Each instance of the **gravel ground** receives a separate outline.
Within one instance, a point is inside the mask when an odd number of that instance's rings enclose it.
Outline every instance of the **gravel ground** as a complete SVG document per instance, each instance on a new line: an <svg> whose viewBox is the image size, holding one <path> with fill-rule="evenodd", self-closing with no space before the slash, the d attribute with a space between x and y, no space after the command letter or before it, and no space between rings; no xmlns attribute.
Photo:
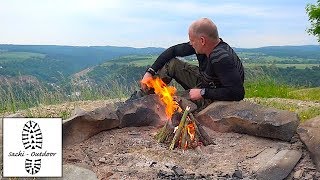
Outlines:
<svg viewBox="0 0 320 180"><path fill-rule="evenodd" d="M153 137L158 130L153 127L130 127L102 132L82 143L63 148L63 160L64 164L72 164L93 170L97 175L99 179L172 179L182 177L185 179L237 179L241 174L241 178L254 179L253 165L249 163L242 163L251 158L256 156L267 148L286 149L293 149L303 151L303 156L287 179L320 179L320 173L316 173L315 166L312 162L303 144L299 141L298 137L293 138L292 142L287 142L255 137L247 135L234 133L220 133L212 131L206 128L209 135L214 138L216 145L202 146L195 149L188 150L176 149L172 151L168 150L168 145L158 143Z"/></svg>

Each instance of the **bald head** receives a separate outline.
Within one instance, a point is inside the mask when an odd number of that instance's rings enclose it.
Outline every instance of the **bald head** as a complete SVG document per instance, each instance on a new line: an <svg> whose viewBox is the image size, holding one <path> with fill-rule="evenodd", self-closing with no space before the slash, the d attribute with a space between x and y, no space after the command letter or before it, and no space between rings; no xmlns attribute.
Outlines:
<svg viewBox="0 0 320 180"><path fill-rule="evenodd" d="M200 36L206 36L211 39L214 40L220 39L219 38L218 31L216 26L210 19L206 18L202 18L192 23L189 28L189 31L193 32L195 35Z"/></svg>

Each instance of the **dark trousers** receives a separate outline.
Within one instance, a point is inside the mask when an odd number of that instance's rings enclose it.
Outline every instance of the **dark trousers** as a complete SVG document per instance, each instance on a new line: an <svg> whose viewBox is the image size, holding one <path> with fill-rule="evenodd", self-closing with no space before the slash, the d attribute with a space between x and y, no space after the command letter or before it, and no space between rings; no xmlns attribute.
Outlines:
<svg viewBox="0 0 320 180"><path fill-rule="evenodd" d="M172 80L173 79L183 87L187 91L180 94L185 94L187 99L189 98L188 90L194 88L201 88L200 86L202 81L202 77L199 71L199 67L195 65L193 65L183 61L176 58L173 58L160 69L158 73L159 77L167 84L169 84ZM192 102L196 103L199 109L202 109L213 102L211 99L203 99L195 101Z"/></svg>
<svg viewBox="0 0 320 180"><path fill-rule="evenodd" d="M163 67L158 73L160 77L166 84L170 83L172 79L174 79L186 90L193 88L200 88L201 80L201 76L199 70L200 69L196 66L180 60L176 58L173 58L167 63Z"/></svg>

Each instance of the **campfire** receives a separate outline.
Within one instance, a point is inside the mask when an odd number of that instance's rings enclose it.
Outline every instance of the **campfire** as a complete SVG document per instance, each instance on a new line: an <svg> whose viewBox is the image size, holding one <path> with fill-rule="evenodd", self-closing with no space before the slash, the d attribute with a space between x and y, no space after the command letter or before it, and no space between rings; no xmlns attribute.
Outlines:
<svg viewBox="0 0 320 180"><path fill-rule="evenodd" d="M198 122L190 111L190 107L187 107L183 110L175 98L176 88L172 86L167 86L159 77L151 79L146 82L144 82L149 88L154 89L155 94L159 96L166 109L165 112L168 119L165 124L156 135L155 138L161 143L170 144L169 149L172 150L177 147L183 149L193 149L199 146L204 145L214 144L199 122Z"/></svg>

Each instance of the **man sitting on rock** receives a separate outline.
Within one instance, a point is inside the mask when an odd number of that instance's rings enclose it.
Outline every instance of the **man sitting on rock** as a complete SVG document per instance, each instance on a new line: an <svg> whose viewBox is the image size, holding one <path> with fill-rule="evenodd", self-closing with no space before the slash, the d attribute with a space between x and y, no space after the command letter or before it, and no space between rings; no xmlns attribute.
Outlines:
<svg viewBox="0 0 320 180"><path fill-rule="evenodd" d="M243 84L244 82L244 73L243 66L238 56L230 46L219 37L216 25L209 18L202 18L190 24L189 31L189 42L176 45L165 50L147 70L141 81L141 89L146 92L148 90L145 82L157 74L168 85L174 78L184 89L189 90L189 98L193 101L197 103L198 107L203 107L215 101L239 101L243 99L245 93ZM176 57L184 57L195 54L198 60L199 67L177 59Z"/></svg>

